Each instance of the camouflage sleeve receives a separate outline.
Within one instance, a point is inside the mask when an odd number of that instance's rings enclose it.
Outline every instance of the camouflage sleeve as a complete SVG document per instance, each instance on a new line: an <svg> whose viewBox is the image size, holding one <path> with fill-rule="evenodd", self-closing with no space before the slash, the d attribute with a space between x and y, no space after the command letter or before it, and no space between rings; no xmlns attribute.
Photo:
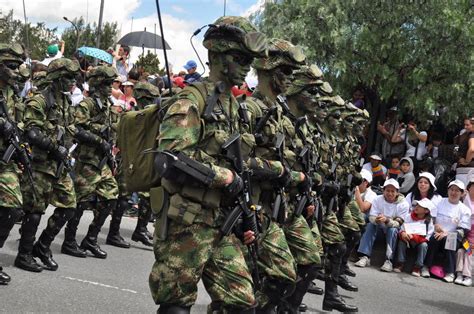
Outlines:
<svg viewBox="0 0 474 314"><path fill-rule="evenodd" d="M26 105L23 120L24 129L28 129L32 127L38 127L41 129L43 129L44 124L47 119L45 107L43 102L33 99L28 101Z"/></svg>
<svg viewBox="0 0 474 314"><path fill-rule="evenodd" d="M297 185L302 182L303 182L301 174L301 172L292 170L291 173L291 177L292 185Z"/></svg>
<svg viewBox="0 0 474 314"><path fill-rule="evenodd" d="M88 130L91 117L88 103L84 101L82 101L75 107L74 116L74 124L75 126L79 126L84 129Z"/></svg>
<svg viewBox="0 0 474 314"><path fill-rule="evenodd" d="M195 148L199 141L201 132L201 121L199 113L199 109L196 104L192 99L192 95L187 98L180 99L170 106L161 124L158 139L158 148L162 150L179 151L184 153L193 158ZM215 188L225 186L228 177L231 171L227 169L211 164L211 168L215 171L216 175L210 187Z"/></svg>

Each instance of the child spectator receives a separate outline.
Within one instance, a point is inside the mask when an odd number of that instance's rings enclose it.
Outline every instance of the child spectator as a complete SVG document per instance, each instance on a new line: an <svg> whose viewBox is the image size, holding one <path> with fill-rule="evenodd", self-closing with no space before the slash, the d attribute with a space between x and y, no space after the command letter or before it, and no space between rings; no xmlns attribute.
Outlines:
<svg viewBox="0 0 474 314"><path fill-rule="evenodd" d="M460 284L466 286L472 286L472 253L474 249L474 173L472 170L468 175L467 195L464 200L464 204L470 209L471 219L471 229L467 234L462 242L461 248L457 252L457 260L456 267L457 277L455 281L456 284Z"/></svg>
<svg viewBox="0 0 474 314"><path fill-rule="evenodd" d="M461 201L461 197L464 191L465 187L463 182L459 180L455 180L448 184L448 198L443 198L432 212L434 219L435 226L434 235L430 238L428 246L428 251L425 262L425 265L422 270L422 276L428 275L428 268L433 266L435 257L438 253L444 253L444 270L446 275L443 279L445 282L452 283L455 277L456 250L449 250L445 249L448 234L456 232L460 241L471 227L471 210L466 207Z"/></svg>
<svg viewBox="0 0 474 314"><path fill-rule="evenodd" d="M399 241L397 249L398 263L394 270L396 272L401 272L406 260L406 252L407 248L416 248L417 252L417 256L416 261L411 273L413 276L420 277L422 269L428 248L428 240L434 232L434 227L430 213L435 207L432 201L427 198L423 198L422 200L414 202L415 207L411 213L406 216L404 223L401 227L401 230L399 236ZM421 224L420 230L424 231L419 233L410 232L408 226L416 226Z"/></svg>
<svg viewBox="0 0 474 314"><path fill-rule="evenodd" d="M372 180L372 174L367 169L362 169L360 173L363 179L362 183L355 187L354 195L359 211L365 215L369 213L373 202L377 195L370 187Z"/></svg>
<svg viewBox="0 0 474 314"><path fill-rule="evenodd" d="M387 179L391 179L390 178L398 180L397 179L401 172L400 169L400 157L396 156L393 156L391 159L391 166L388 170L388 172Z"/></svg>
<svg viewBox="0 0 474 314"><path fill-rule="evenodd" d="M400 185L400 190L398 191L404 195L407 195L414 185L415 183L415 177L413 173L413 169L414 167L412 159L409 157L405 157L400 160L400 173L397 179Z"/></svg>
<svg viewBox="0 0 474 314"><path fill-rule="evenodd" d="M387 171L386 167L381 164L382 160L382 159L381 155L375 152L376 153L372 153L369 157L369 162L363 165L362 169L365 169L371 172L372 176L372 185L378 186L382 185L387 175Z"/></svg>
<svg viewBox="0 0 474 314"><path fill-rule="evenodd" d="M370 257L375 240L379 231L385 234L387 246L386 249L386 260L380 270L389 272L393 271L392 260L396 247L398 232L400 227L403 223L405 217L408 213L408 205L403 196L398 192L399 188L398 182L393 179L387 179L383 186L383 194L376 197L372 204L370 211L369 219L370 223L367 224L365 233L362 236L358 252L362 254L362 258L354 265L360 267L367 267L370 263Z"/></svg>
<svg viewBox="0 0 474 314"><path fill-rule="evenodd" d="M414 185L410 193L406 197L407 201L409 205L409 210L412 211L412 204L414 204L414 201L419 201L423 199L423 198L427 198L432 201L435 206L435 208L442 199L442 197L436 192L437 188L435 184L435 177L431 173L427 172L422 172L419 176Z"/></svg>

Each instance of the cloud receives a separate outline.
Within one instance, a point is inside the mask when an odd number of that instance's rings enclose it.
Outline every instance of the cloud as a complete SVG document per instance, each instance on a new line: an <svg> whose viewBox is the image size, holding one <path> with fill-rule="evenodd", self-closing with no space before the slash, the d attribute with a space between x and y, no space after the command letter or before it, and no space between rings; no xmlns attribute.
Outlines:
<svg viewBox="0 0 474 314"><path fill-rule="evenodd" d="M179 13L184 13L187 11L183 10L185 9L181 7L176 5L174 5L170 7L176 12Z"/></svg>

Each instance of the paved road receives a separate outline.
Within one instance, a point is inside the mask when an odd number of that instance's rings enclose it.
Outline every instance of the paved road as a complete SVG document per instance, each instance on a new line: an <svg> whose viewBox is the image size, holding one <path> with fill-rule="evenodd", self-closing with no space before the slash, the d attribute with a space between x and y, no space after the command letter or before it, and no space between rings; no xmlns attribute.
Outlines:
<svg viewBox="0 0 474 314"><path fill-rule="evenodd" d="M57 272L31 273L15 268L13 264L18 244L18 232L19 224L15 226L10 237L0 253L0 260L6 272L12 276L13 280L9 286L0 286L0 311L12 313L23 312L57 312L70 313L101 312L124 312L149 313L156 312L157 308L151 298L148 287L148 275L154 259L152 250L134 242L131 249L121 249L105 245L105 236L108 231L108 221L98 241L108 253L108 259L102 260L91 257L80 259L67 256L60 253L60 247L63 237L63 232L52 246L53 255L60 266ZM400 312L433 313L474 313L474 289L441 282L435 279L416 278L406 274L383 273L374 268L354 269L358 272L355 280L361 291L357 293L343 291L342 294L348 302L358 305L361 313L391 313ZM192 313L205 313L209 299L201 284L198 299ZM321 313L322 296L309 295L304 299L310 308L310 313ZM129 240L136 223L136 219L124 218L122 234ZM92 212L86 212L80 225L79 238L81 240L92 218ZM49 209L41 225L43 228L52 211Z"/></svg>

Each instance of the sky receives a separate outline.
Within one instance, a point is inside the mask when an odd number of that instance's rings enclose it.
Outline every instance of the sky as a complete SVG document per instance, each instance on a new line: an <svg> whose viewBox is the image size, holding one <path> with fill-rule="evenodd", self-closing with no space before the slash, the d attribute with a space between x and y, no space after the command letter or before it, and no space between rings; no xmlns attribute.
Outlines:
<svg viewBox="0 0 474 314"><path fill-rule="evenodd" d="M168 61L172 64L174 73L183 70L183 66L188 60L193 59L198 63L198 72L204 71L191 47L190 38L193 32L203 25L211 23L224 14L224 0L159 0L162 16L165 39L173 49L168 50ZM27 18L30 23L43 22L50 28L58 27L58 36L64 28L71 27L69 23L63 20L64 15L71 20L83 16L86 21L93 22L98 22L100 7L100 0L24 0ZM153 33L156 24L157 34L160 34L155 0L105 0L103 21L117 22L121 33L119 38L131 31L140 31L145 29ZM247 16L257 8L265 0L226 0L226 15L232 15ZM3 12L14 9L14 18L24 20L22 1L0 0L0 7ZM200 35L194 38L193 42L203 62L207 62L207 54L205 49L202 45L203 30ZM139 47L132 48L132 61L143 51ZM161 63L164 67L164 58L161 50L156 50Z"/></svg>

